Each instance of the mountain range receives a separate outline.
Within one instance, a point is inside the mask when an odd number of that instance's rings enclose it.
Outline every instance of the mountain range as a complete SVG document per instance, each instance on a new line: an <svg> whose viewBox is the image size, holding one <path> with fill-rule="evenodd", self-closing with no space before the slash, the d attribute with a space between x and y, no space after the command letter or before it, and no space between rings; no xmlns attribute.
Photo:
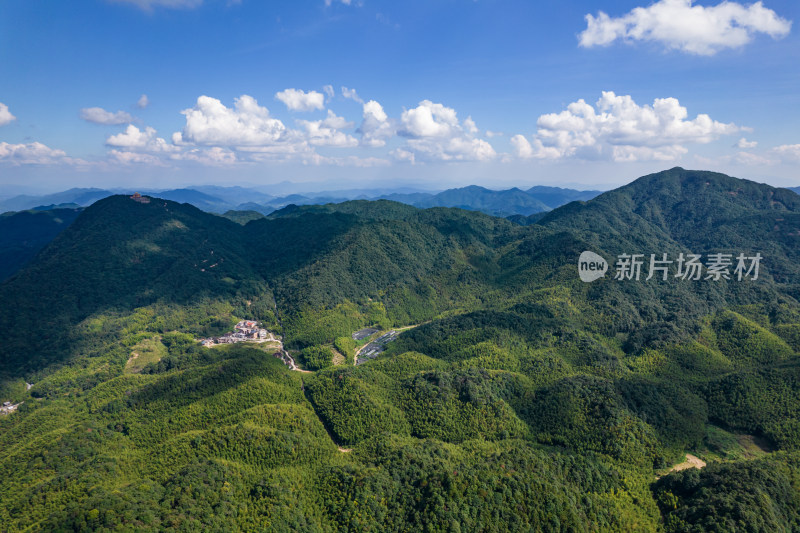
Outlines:
<svg viewBox="0 0 800 533"><path fill-rule="evenodd" d="M580 191L550 187L537 186L525 191L518 189L496 191L476 186L447 190L439 193L370 191L360 189L343 191L300 194L275 197L250 188L238 187L201 186L144 193L151 196L192 205L204 211L220 214L232 220L243 223L271 213L288 205L339 203L354 199L387 199L424 208L437 206L462 208L500 216L508 216L522 225L535 220L527 215L548 211L573 200L587 200L597 195L600 191ZM116 191L76 188L58 193L42 196L20 195L0 202L0 210L6 210L0 229L13 227L0 238L0 281L6 279L31 258L76 217L64 213L32 215L51 209L78 209L115 194L132 194L134 191ZM42 230L51 221L46 232ZM60 221L53 225L52 220Z"/></svg>
<svg viewBox="0 0 800 533"><path fill-rule="evenodd" d="M138 529L325 531L471 530L675 531L736 530L791 531L800 528L800 385L800 197L793 192L715 173L672 168L585 201L579 197L522 224L480 212L437 206L424 209L386 199L285 206L265 216L230 220L184 204L152 196L114 195L94 202L1 287L0 399L20 404L16 413L0 417L0 521L12 530ZM305 372L293 371L259 343L203 348L197 339L221 335L242 319L256 320L276 335ZM366 327L398 335L377 358L357 365L354 332ZM591 283L580 280L578 259L588 250L606 262L607 272ZM704 264L699 279L680 277L681 260L697 254ZM760 271L738 277L735 270L737 256L761 258ZM624 258L642 257L642 277L624 276ZM472 187L449 193L444 202L486 196ZM702 469L678 470L688 451L708 465ZM666 276L645 276L657 260L669 262ZM732 262L715 276L714 257ZM511 190L504 200L513 204L523 191Z"/></svg>
<svg viewBox="0 0 800 533"><path fill-rule="evenodd" d="M483 187L473 186L433 193L416 191L406 193L402 188L396 191L360 189L286 195L278 197L267 194L252 188L211 186L199 186L190 188L155 191L140 190L140 193L182 203L188 203L208 212L221 213L230 210L256 210L266 215L289 204L303 205L340 202L356 199L387 199L420 207L458 207L500 216L517 214L526 215L549 210L574 200L587 200L597 195L601 191L579 191L554 187L535 186L526 191L515 188L507 190L491 190ZM100 199L116 194L133 194L133 190L76 189L40 196L20 195L0 201L0 212L29 210L40 206L72 203L82 206L88 206Z"/></svg>

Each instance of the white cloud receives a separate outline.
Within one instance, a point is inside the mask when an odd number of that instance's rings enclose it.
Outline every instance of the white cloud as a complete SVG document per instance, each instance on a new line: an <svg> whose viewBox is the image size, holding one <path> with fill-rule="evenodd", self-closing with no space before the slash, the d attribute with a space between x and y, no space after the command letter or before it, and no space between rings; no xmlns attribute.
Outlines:
<svg viewBox="0 0 800 533"><path fill-rule="evenodd" d="M465 119L463 123L465 130L471 134L475 134L478 133L478 129L475 122L474 121L471 117L472 116L468 116L467 119Z"/></svg>
<svg viewBox="0 0 800 533"><path fill-rule="evenodd" d="M439 103L424 100L415 108L405 110L401 116L398 134L409 138L404 147L393 152L396 158L415 162L421 159L447 161L486 161L494 158L496 153L492 146L485 140L474 138L474 134L478 132L478 128L472 119L468 117L463 124L459 123L456 111Z"/></svg>
<svg viewBox="0 0 800 533"><path fill-rule="evenodd" d="M783 160L789 162L800 162L800 144L796 144L792 145L783 145L773 148L772 151Z"/></svg>
<svg viewBox="0 0 800 533"><path fill-rule="evenodd" d="M352 100L359 103L364 104L363 99L359 97L356 90L342 86L341 89L342 95L344 98Z"/></svg>
<svg viewBox="0 0 800 533"><path fill-rule="evenodd" d="M350 5L354 4L352 0L337 0L340 2L345 5ZM325 5L327 6L331 6L334 0L324 0Z"/></svg>
<svg viewBox="0 0 800 533"><path fill-rule="evenodd" d="M350 135L348 135L338 130L351 128L355 125L336 115L329 109L327 119L316 121L311 121L301 120L297 121L304 129L308 141L311 145L320 146L354 147L359 144L357 139Z"/></svg>
<svg viewBox="0 0 800 533"><path fill-rule="evenodd" d="M534 157L535 154L530 142L521 134L517 134L512 137L510 141L514 150L515 155L521 158L529 158Z"/></svg>
<svg viewBox="0 0 800 533"><path fill-rule="evenodd" d="M112 2L121 3L127 3L132 4L146 11L151 11L154 7L177 8L195 8L203 4L203 0L111 0Z"/></svg>
<svg viewBox="0 0 800 533"><path fill-rule="evenodd" d="M594 108L582 99L570 104L564 112L541 115L537 122L538 130L527 145L516 136L512 143L518 156L526 158L553 158L574 157L589 159L609 159L617 161L674 160L687 152L684 143L708 143L723 135L733 134L743 129L733 124L726 124L712 120L708 115L701 114L689 121L686 109L674 98L655 99L653 105L639 105L629 96L618 96L612 92L604 92Z"/></svg>
<svg viewBox="0 0 800 533"><path fill-rule="evenodd" d="M44 164L67 163L79 162L79 160L75 160L68 158L63 150L53 149L41 143L36 142L25 144L10 144L6 142L0 142L0 162L7 162L15 165L26 164Z"/></svg>
<svg viewBox="0 0 800 533"><path fill-rule="evenodd" d="M408 150L401 148L391 151L392 155L399 161L406 161L414 165L416 162L415 154Z"/></svg>
<svg viewBox="0 0 800 533"><path fill-rule="evenodd" d="M739 152L734 157L735 163L743 165L754 166L773 165L777 163L775 159L761 155L748 152Z"/></svg>
<svg viewBox="0 0 800 533"><path fill-rule="evenodd" d="M305 111L320 110L324 108L324 103L325 99L323 94L315 91L310 91L307 93L298 89L289 88L283 91L276 93L275 98L283 102L290 111Z"/></svg>
<svg viewBox="0 0 800 533"><path fill-rule="evenodd" d="M5 125L17 119L13 114L11 114L6 104L0 103L0 126Z"/></svg>
<svg viewBox="0 0 800 533"><path fill-rule="evenodd" d="M414 162L419 158L426 160L451 161L487 161L492 159L497 155L494 149L486 140L458 136L443 140L419 139L410 139L404 147L394 153L399 155L401 159L406 159L406 153L410 151L414 156Z"/></svg>
<svg viewBox="0 0 800 533"><path fill-rule="evenodd" d="M503 132L497 132L489 130L486 130L485 134L488 138L499 137L497 136L502 136L504 135Z"/></svg>
<svg viewBox="0 0 800 533"><path fill-rule="evenodd" d="M546 159L556 159L561 157L562 153L558 148L552 147L545 147L542 143L540 139L533 139L532 143L522 135L516 134L510 140L516 156L525 159L529 158Z"/></svg>
<svg viewBox="0 0 800 533"><path fill-rule="evenodd" d="M323 90L327 96L329 100L333 98L335 94L335 92L333 88L333 86L328 84L323 86Z"/></svg>
<svg viewBox="0 0 800 533"><path fill-rule="evenodd" d="M743 137L736 143L735 147L742 149L749 149L754 148L758 145L758 141L747 141L747 139Z"/></svg>
<svg viewBox="0 0 800 533"><path fill-rule="evenodd" d="M151 154L112 149L109 153L112 159L119 163L127 165L130 164L144 164L154 166L166 166L160 158Z"/></svg>
<svg viewBox="0 0 800 533"><path fill-rule="evenodd" d="M361 143L363 146L374 147L381 147L385 145L387 140L394 135L395 129L392 121L390 121L381 104L374 100L371 100L363 105L363 122L358 131L362 134Z"/></svg>
<svg viewBox="0 0 800 533"><path fill-rule="evenodd" d="M455 110L438 103L434 103L428 100L423 100L417 107L404 111L401 116L401 127L398 134L413 138L446 137L451 136L459 126Z"/></svg>
<svg viewBox="0 0 800 533"><path fill-rule="evenodd" d="M126 112L120 111L113 113L105 110L99 107L82 108L81 110L80 117L84 120L97 124L106 125L118 125L128 123L132 121L133 117Z"/></svg>
<svg viewBox="0 0 800 533"><path fill-rule="evenodd" d="M173 143L180 144L188 143L201 145L236 146L240 147L272 145L286 140L288 133L287 129L281 121L270 117L267 108L259 106L256 100L250 96L244 95L235 100L234 109L228 108L217 99L200 95L194 108L181 111L186 117L186 124L182 132L173 134Z"/></svg>
<svg viewBox="0 0 800 533"><path fill-rule="evenodd" d="M142 109L146 108L149 104L149 99L147 95L146 94L142 94L138 100L137 103L137 108L138 106L141 110Z"/></svg>
<svg viewBox="0 0 800 533"><path fill-rule="evenodd" d="M723 49L740 47L750 42L756 33L765 33L776 39L788 35L792 22L779 16L772 10L765 7L761 1L746 6L734 1L725 1L715 6L693 5L693 0L660 0L645 8L639 6L621 17L613 18L600 10L596 18L590 14L586 14L587 28L579 36L580 46L587 47L608 45L619 39L630 43L636 41L651 41L660 43L668 48L699 55L712 55Z"/></svg>
<svg viewBox="0 0 800 533"><path fill-rule="evenodd" d="M212 148L202 149L196 148L171 155L170 159L177 160L191 161L210 166L219 166L232 164L237 161L236 154L231 150L220 147L210 147Z"/></svg>
<svg viewBox="0 0 800 533"><path fill-rule="evenodd" d="M125 132L108 137L106 141L106 145L130 150L149 152L168 152L177 151L177 147L169 144L162 138L156 136L157 132L153 127L146 127L143 131L131 124L127 126Z"/></svg>

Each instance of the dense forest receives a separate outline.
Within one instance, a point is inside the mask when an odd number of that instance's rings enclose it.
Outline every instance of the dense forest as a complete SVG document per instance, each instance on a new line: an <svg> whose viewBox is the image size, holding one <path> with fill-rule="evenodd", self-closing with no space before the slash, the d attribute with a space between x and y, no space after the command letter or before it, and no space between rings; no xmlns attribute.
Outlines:
<svg viewBox="0 0 800 533"><path fill-rule="evenodd" d="M75 220L82 210L79 206L68 208L62 208L2 213L0 217L0 282L5 280L27 263L43 248Z"/></svg>
<svg viewBox="0 0 800 533"><path fill-rule="evenodd" d="M27 265L0 286L0 400L20 405L15 413L0 416L0 530L61 531L128 530L231 531L798 531L800 520L800 195L716 173L671 169L586 201L573 202L524 224L452 208L421 209L385 200L284 208L268 216L215 216L184 204L155 199L145 203L114 195L90 206ZM614 280L614 261L620 254L717 254L763 256L759 278ZM305 372L293 371L257 343L202 348L197 339L227 332L241 319L257 320L278 336ZM363 327L400 333L376 359L354 366L356 351L368 342L350 336ZM591 284L580 281L577 260L586 249L611 261L609 274ZM708 464L702 469L673 470L689 453Z"/></svg>

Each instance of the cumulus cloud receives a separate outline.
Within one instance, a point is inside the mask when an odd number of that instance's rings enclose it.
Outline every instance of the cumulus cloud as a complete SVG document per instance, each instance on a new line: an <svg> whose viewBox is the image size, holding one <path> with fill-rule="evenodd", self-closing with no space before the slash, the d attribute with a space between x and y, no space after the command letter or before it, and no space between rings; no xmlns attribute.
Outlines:
<svg viewBox="0 0 800 533"><path fill-rule="evenodd" d="M756 33L765 33L776 39L788 35L792 22L779 16L772 10L765 7L761 1L748 5L726 0L715 6L693 5L693 0L660 0L645 8L639 6L623 16L614 18L601 11L595 16L586 14L587 28L579 36L579 42L582 47L605 46L619 39L626 42L645 41L658 42L668 48L699 55L712 55L723 49L740 47L750 42Z"/></svg>
<svg viewBox="0 0 800 533"><path fill-rule="evenodd" d="M298 89L290 88L276 93L275 98L284 103L290 111L307 111L320 110L324 108L325 99L323 94L315 91L310 91L307 93Z"/></svg>
<svg viewBox="0 0 800 533"><path fill-rule="evenodd" d="M456 111L439 103L435 103L429 100L424 100L415 108L405 110L401 116L398 134L408 138L404 147L394 151L394 155L399 159L415 162L421 159L447 161L486 161L495 157L496 153L492 146L485 140L474 138L474 134L479 131L475 123L469 116L463 123L459 122Z"/></svg>
<svg viewBox="0 0 800 533"><path fill-rule="evenodd" d="M328 84L323 86L323 90L327 96L329 100L333 98L335 94L335 92L333 86Z"/></svg>
<svg viewBox="0 0 800 533"><path fill-rule="evenodd" d="M353 0L337 0L340 2L345 5L351 5L353 4ZM324 2L326 6L330 6L333 4L334 0L324 0Z"/></svg>
<svg viewBox="0 0 800 533"><path fill-rule="evenodd" d="M518 134L513 136L510 140L515 155L521 158L556 159L562 156L561 151L555 147L548 147L544 146L540 139L533 139L532 143L523 135Z"/></svg>
<svg viewBox="0 0 800 533"><path fill-rule="evenodd" d="M463 125L466 130L467 131L471 134L476 134L478 133L478 129L475 122L474 121L471 116L469 116L464 120Z"/></svg>
<svg viewBox="0 0 800 533"><path fill-rule="evenodd" d="M353 123L347 121L343 118L336 115L330 110L328 110L327 118L323 120L315 121L298 120L298 124L305 130L305 135L310 145L321 146L353 147L359 144L356 138L339 130L348 129L354 127Z"/></svg>
<svg viewBox="0 0 800 533"><path fill-rule="evenodd" d="M104 125L118 125L132 122L133 118L128 112L118 111L113 113L105 110L99 107L81 108L80 118L92 123Z"/></svg>
<svg viewBox="0 0 800 533"><path fill-rule="evenodd" d="M127 126L125 132L108 137L106 144L113 147L146 152L169 152L176 151L178 147L168 144L163 138L157 137L155 128L147 127L143 130L131 124Z"/></svg>
<svg viewBox="0 0 800 533"><path fill-rule="evenodd" d="M381 147L385 145L387 140L394 135L395 129L393 122L388 117L380 103L374 100L371 100L363 104L363 122L359 129L362 136L361 143L363 146L374 147Z"/></svg>
<svg viewBox="0 0 800 533"><path fill-rule="evenodd" d="M363 99L359 97L356 90L342 86L341 89L342 95L344 98L352 100L359 103L364 104Z"/></svg>
<svg viewBox="0 0 800 533"><path fill-rule="evenodd" d="M41 164L70 163L77 161L69 158L63 150L53 149L41 143L37 142L22 144L12 144L5 142L0 142L0 162L10 163L14 165L29 164Z"/></svg>
<svg viewBox="0 0 800 533"><path fill-rule="evenodd" d="M146 94L142 94L138 100L137 103L137 108L138 106L141 110L142 109L146 108L149 104L149 99L147 95Z"/></svg>
<svg viewBox="0 0 800 533"><path fill-rule="evenodd" d="M517 157L524 158L531 158L535 156L535 153L531 144L524 135L518 134L513 136L510 140L514 152Z"/></svg>
<svg viewBox="0 0 800 533"><path fill-rule="evenodd" d="M758 141L747 141L747 139L743 137L736 143L735 147L742 149L749 149L754 148L758 145Z"/></svg>
<svg viewBox="0 0 800 533"><path fill-rule="evenodd" d="M413 138L447 137L453 134L459 127L456 111L441 104L432 102L424 99L417 107L404 111L401 116L401 129L397 132L401 135Z"/></svg>
<svg viewBox="0 0 800 533"><path fill-rule="evenodd" d="M404 147L394 151L393 154L401 160L409 160L414 163L420 160L453 161L487 161L492 159L497 155L494 149L486 140L462 137L454 137L435 141L428 139L410 139Z"/></svg>
<svg viewBox="0 0 800 533"><path fill-rule="evenodd" d="M525 158L548 158L577 157L587 159L611 159L615 161L630 161L651 160L668 161L676 159L688 151L683 144L694 143L708 143L723 135L733 134L743 129L733 124L725 124L711 119L708 115L701 114L689 121L687 109L674 98L655 99L653 105L639 105L629 96L618 96L613 92L604 92L593 108L582 99L570 104L564 112L541 115L537 122L538 130L531 140L516 136L511 140L517 156Z"/></svg>
<svg viewBox="0 0 800 533"><path fill-rule="evenodd" d="M0 126L5 125L15 120L16 118L9 110L8 106L0 102Z"/></svg>
<svg viewBox="0 0 800 533"><path fill-rule="evenodd" d="M189 144L227 146L237 146L241 147L271 145L285 140L288 134L287 129L281 121L270 116L267 108L259 106L257 100L250 96L244 95L234 100L234 108L227 108L220 100L206 96L200 96L193 108L182 111L186 118L186 123L182 131L173 134L173 143L178 144Z"/></svg>

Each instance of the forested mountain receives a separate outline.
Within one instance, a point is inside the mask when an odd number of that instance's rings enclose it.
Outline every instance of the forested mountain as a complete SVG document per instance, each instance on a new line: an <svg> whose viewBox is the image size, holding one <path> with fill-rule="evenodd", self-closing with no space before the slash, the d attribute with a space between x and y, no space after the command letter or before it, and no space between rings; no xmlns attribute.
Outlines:
<svg viewBox="0 0 800 533"><path fill-rule="evenodd" d="M0 363L3 373L0 401L24 402L13 415L0 416L0 523L11 530L137 529L323 531L662 531L715 530L792 531L800 528L800 290L800 197L791 192L718 174L673 168L586 201L579 199L524 225L473 211L440 207L421 209L387 200L286 207L267 216L233 221L164 199L115 196L94 203L18 274L0 285ZM254 344L202 349L194 339L227 331L240 319L257 319L283 338L284 346L313 373L294 372ZM706 267L700 280L681 279L672 263L668 278L614 279L620 255L702 254ZM401 332L378 358L355 366L353 331L367 326ZM607 275L588 284L579 280L577 259L588 250L608 261ZM734 275L736 255L763 256L758 278ZM710 254L732 255L728 278L706 279ZM710 463L705 469L667 473L688 451Z"/></svg>
<svg viewBox="0 0 800 533"><path fill-rule="evenodd" d="M474 185L457 189L450 189L437 194L429 199L413 203L419 207L456 207L484 212L489 214L502 215L520 214L525 216L542 211L547 211L552 208L532 195L517 188L507 190L495 191Z"/></svg>
<svg viewBox="0 0 800 533"><path fill-rule="evenodd" d="M559 207L573 201L587 201L599 195L603 191L595 190L577 190L559 187L543 186L534 186L526 191L528 194L533 196L548 206L552 209Z"/></svg>
<svg viewBox="0 0 800 533"><path fill-rule="evenodd" d="M195 189L189 188L160 191L141 191L146 195L182 203L187 203L205 211L219 214L242 224L290 205L310 205L347 202L353 195L363 199L386 199L420 207L431 207L435 206L456 207L502 216L514 214L509 218L522 225L530 224L540 219L542 213L570 201L591 198L599 191L583 191L537 186L526 192L516 189L495 191L475 186L444 191L438 194L420 193L377 193L380 191L357 190L277 197L244 187L201 186ZM17 210L40 210L78 208L115 194L111 191L99 189L71 189L62 193L40 196L22 195L0 202L0 212L9 209L3 216L10 216ZM31 238L23 230L6 233L0 253L0 280L9 277L34 254L58 234L56 227L46 232L39 231L40 224L31 224ZM63 230L75 217L61 216L59 226Z"/></svg>
<svg viewBox="0 0 800 533"><path fill-rule="evenodd" d="M0 215L0 281L5 280L25 264L62 231L73 222L81 212L83 208L56 208L15 212L11 212Z"/></svg>

